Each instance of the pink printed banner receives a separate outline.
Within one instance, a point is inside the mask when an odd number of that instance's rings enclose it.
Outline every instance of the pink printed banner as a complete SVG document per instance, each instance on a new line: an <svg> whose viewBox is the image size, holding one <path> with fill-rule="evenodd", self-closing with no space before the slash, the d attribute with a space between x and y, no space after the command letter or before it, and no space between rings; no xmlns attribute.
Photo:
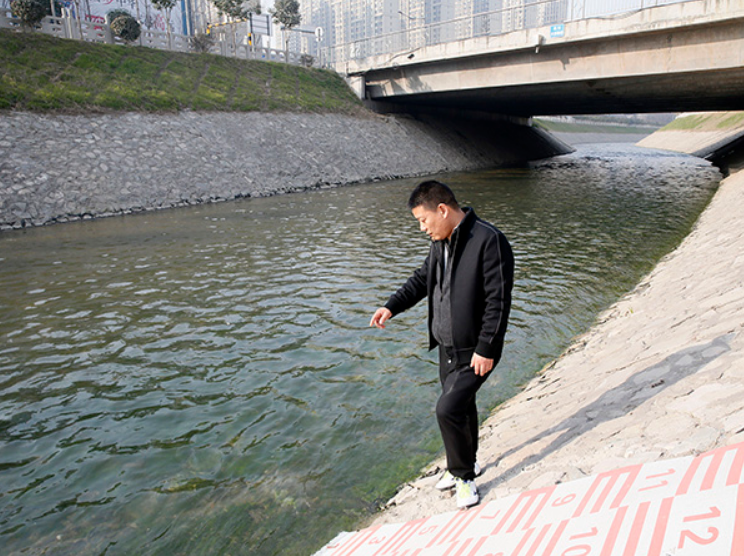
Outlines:
<svg viewBox="0 0 744 556"><path fill-rule="evenodd" d="M485 503L465 511L457 511L403 523L377 526L351 533L341 533L315 556L744 556L744 443L717 449L697 456L631 466Z"/></svg>

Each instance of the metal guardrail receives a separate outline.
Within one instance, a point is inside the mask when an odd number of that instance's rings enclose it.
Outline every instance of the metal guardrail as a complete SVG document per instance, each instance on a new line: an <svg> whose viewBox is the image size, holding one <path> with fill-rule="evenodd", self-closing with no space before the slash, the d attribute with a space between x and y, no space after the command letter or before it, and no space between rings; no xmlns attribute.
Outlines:
<svg viewBox="0 0 744 556"><path fill-rule="evenodd" d="M479 37L496 36L516 31L548 26L559 26L564 23L594 18L620 17L649 8L685 2L692 0L523 0L522 4L482 13L475 13L452 19L406 29L399 31L324 48L322 54L323 61L331 66L379 55L401 55L428 46Z"/></svg>
<svg viewBox="0 0 744 556"><path fill-rule="evenodd" d="M61 38L103 43L125 45L124 41L112 33L108 25L94 22L82 21L72 17L53 17L47 16L41 22L37 31ZM307 58L298 53L249 45L236 40L225 39L215 41L214 45L208 52L223 56L286 63L298 65L307 64ZM140 37L134 44L157 49L186 52L192 52L190 37L180 34L142 29ZM21 22L11 14L9 9L0 10L0 27L15 30L21 30Z"/></svg>

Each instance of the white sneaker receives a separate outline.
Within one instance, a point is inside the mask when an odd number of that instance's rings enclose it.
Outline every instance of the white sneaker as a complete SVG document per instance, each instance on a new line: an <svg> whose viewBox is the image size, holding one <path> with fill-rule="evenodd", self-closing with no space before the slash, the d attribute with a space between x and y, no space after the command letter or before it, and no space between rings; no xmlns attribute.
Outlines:
<svg viewBox="0 0 744 556"><path fill-rule="evenodd" d="M448 490L456 486L456 478L449 471L445 471L439 481L436 483L435 488L439 490ZM474 466L474 470L476 477L480 476L482 472L481 466L476 462Z"/></svg>
<svg viewBox="0 0 744 556"><path fill-rule="evenodd" d="M479 496L477 488L474 481L468 481L460 479L456 479L456 487L457 507L461 509L473 506L479 503Z"/></svg>

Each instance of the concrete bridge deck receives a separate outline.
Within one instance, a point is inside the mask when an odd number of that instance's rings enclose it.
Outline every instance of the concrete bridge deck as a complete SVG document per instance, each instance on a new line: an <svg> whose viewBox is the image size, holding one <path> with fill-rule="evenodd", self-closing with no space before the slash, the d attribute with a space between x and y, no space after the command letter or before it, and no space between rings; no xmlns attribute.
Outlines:
<svg viewBox="0 0 744 556"><path fill-rule="evenodd" d="M343 68L369 99L399 105L405 110L430 106L522 116L570 114L663 112L744 109L744 0L694 0L631 12L620 17L588 19L565 23L557 34L546 27L428 46L402 53L346 61Z"/></svg>

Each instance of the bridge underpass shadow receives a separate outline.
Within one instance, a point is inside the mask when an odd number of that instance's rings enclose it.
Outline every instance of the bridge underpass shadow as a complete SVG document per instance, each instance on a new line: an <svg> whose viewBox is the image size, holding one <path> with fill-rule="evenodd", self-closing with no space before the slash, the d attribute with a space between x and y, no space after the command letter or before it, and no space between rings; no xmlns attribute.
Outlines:
<svg viewBox="0 0 744 556"><path fill-rule="evenodd" d="M522 165L530 161L540 160L572 152L576 150L547 131L528 124L527 119L509 118L496 114L463 110L416 106L399 103L388 102L384 103L373 102L372 109L381 113L392 113L399 117L409 118L420 123L432 140L440 144L457 145L460 152L465 154L470 160L478 161L477 167L484 168Z"/></svg>
<svg viewBox="0 0 744 556"><path fill-rule="evenodd" d="M560 435L538 453L532 455L502 472L496 478L484 483L479 483L479 490L484 493L512 477L517 475L526 467L536 463L568 444L573 440L603 423L625 416L667 388L695 373L720 356L730 350L729 343L734 336L733 332L721 336L705 344L685 349L669 356L661 362L636 373L631 376L622 384L606 392L593 402L579 410L571 416L515 447L501 454L497 461L488 465L498 466L500 461L533 443L563 431Z"/></svg>

